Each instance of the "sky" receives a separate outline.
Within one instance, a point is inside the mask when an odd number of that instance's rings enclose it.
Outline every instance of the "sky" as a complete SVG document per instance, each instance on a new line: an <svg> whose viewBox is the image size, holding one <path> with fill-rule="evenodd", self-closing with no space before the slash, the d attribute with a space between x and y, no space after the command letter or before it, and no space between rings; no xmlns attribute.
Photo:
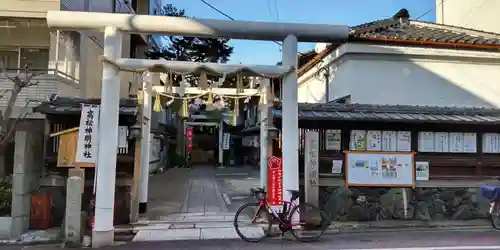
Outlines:
<svg viewBox="0 0 500 250"><path fill-rule="evenodd" d="M423 14L429 12L418 20L425 21L435 21L435 0L308 0L205 0L210 4L237 20L308 23L319 24L339 24L352 26L390 17L402 8L408 9L411 17L415 19ZM249 64L274 65L281 60L280 45L269 41L258 41L230 40L234 50L229 63L238 64L242 63ZM191 17L228 20L228 19L199 0L163 0L164 4L172 4L178 8L185 9L186 15ZM314 43L299 43L299 53L314 49Z"/></svg>

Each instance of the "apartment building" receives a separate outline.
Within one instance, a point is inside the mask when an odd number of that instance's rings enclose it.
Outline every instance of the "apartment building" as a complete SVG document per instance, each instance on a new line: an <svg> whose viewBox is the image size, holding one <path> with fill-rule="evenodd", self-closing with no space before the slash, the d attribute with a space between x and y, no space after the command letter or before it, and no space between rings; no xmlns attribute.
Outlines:
<svg viewBox="0 0 500 250"><path fill-rule="evenodd" d="M152 15L158 15L160 16L164 14L163 11L163 7L164 5L163 0L151 0L149 8L150 6L149 14ZM150 37L150 46L152 49L157 48L155 49L161 48L163 47L162 42L162 36L158 35L153 35L151 36Z"/></svg>
<svg viewBox="0 0 500 250"><path fill-rule="evenodd" d="M149 0L0 0L0 58L10 74L17 74L27 63L33 71L42 71L44 75L37 77L39 84L23 90L17 100L14 115L25 107L37 106L36 100L43 100L52 94L63 96L86 97L100 97L102 81L102 65L99 60L99 56L103 54L103 34L95 31L57 31L48 29L45 18L46 12L52 10L88 11L95 12L150 14ZM123 57L139 58L144 57L144 53L148 48L149 37L141 35L125 35L123 39ZM125 97L139 85L139 79L138 74L122 72L121 96ZM13 85L4 77L0 77L0 89L8 89ZM5 107L9 98L5 97L0 100L0 108Z"/></svg>

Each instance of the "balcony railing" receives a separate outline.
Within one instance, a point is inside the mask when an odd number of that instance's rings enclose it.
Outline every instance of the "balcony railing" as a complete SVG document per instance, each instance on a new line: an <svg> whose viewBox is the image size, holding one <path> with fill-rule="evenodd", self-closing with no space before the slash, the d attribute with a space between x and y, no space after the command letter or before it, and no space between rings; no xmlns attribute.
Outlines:
<svg viewBox="0 0 500 250"><path fill-rule="evenodd" d="M78 80L62 72L51 69L46 69L44 70L34 70L31 72L40 72L44 74L37 76L32 79L32 83L38 81L37 85L24 88L16 99L15 106L20 107L33 107L39 104L37 101L44 101L52 94L56 94L60 96L80 97L80 92L78 84ZM0 93L12 89L13 83L6 77L0 74ZM23 75L23 69L7 69L7 75L12 76L19 75L21 78ZM7 106L8 100L10 95L6 93L0 100L0 108Z"/></svg>

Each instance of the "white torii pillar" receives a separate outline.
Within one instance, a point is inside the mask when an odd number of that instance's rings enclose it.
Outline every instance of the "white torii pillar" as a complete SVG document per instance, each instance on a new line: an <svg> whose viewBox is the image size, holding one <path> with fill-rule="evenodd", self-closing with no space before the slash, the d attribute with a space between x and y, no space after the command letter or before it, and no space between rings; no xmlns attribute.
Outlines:
<svg viewBox="0 0 500 250"><path fill-rule="evenodd" d="M108 59L116 60L121 50L121 32L140 34L151 34L180 35L198 37L209 37L213 38L224 37L236 39L277 41L284 40L283 57L283 64L296 67L297 63L297 41L310 42L334 42L348 39L349 33L349 27L345 25L332 25L238 21L198 19L191 19L183 17L175 17L89 12L61 11L48 11L46 17L49 28L68 30L83 30L88 29L105 30L104 54ZM117 139L109 140L118 137L118 121L120 80L118 74L119 70L109 63L104 62L103 69L103 79L101 103L101 124L98 166L95 224L93 235L93 247L99 247L113 244L113 218L116 169L116 157ZM298 189L298 127L297 76L293 71L285 76L283 91L283 137L284 178L283 185L285 190Z"/></svg>
<svg viewBox="0 0 500 250"><path fill-rule="evenodd" d="M109 241L113 242L114 236L114 214L115 192L117 155L119 110L120 92L120 84L119 69L109 64L103 63L101 102L100 113L98 158L96 172L96 190L95 209L94 226L92 236L93 246L98 247L108 245ZM122 48L122 35L120 31L113 27L106 27L104 34L104 56L111 58L117 58L121 56Z"/></svg>
<svg viewBox="0 0 500 250"><path fill-rule="evenodd" d="M290 193L286 190L299 190L299 152L298 154L299 146L298 111L298 99L297 76L296 71L292 71L284 76L282 89L283 87L282 106L282 133L283 140L282 149L283 175L283 201L290 201ZM296 69L297 67L297 38L292 35L288 35L283 42L282 55L282 62L283 66L290 66Z"/></svg>

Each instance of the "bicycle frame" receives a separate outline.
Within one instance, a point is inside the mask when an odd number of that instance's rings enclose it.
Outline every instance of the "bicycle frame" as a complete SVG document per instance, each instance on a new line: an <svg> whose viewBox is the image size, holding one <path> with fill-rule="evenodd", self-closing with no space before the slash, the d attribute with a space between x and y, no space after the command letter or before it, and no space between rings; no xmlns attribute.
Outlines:
<svg viewBox="0 0 500 250"><path fill-rule="evenodd" d="M281 224L283 224L284 228L291 228L298 225L293 224L291 221L292 220L288 221L289 214L296 205L292 202L288 201L283 201L283 204L281 213L279 213L272 209L270 205L268 203L266 199L264 199L260 201L260 202L256 213L252 219L253 223L256 219L258 214L261 209L266 209L269 211L273 218L271 219L278 219Z"/></svg>

